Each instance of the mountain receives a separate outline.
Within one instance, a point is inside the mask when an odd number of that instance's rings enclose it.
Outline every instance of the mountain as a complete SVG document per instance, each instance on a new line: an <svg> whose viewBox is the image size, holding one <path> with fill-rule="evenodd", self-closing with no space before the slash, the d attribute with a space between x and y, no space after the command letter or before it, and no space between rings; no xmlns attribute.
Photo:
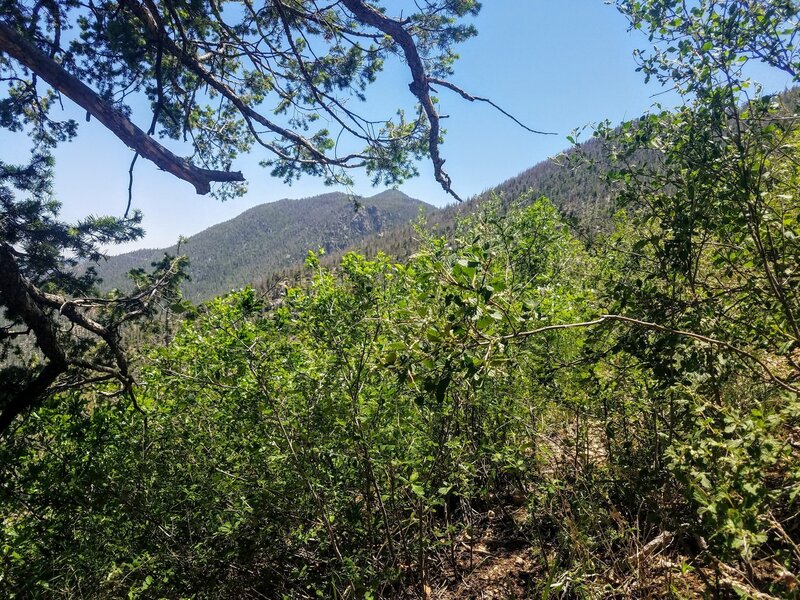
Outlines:
<svg viewBox="0 0 800 600"><path fill-rule="evenodd" d="M525 194L531 200L544 196L550 199L578 236L589 241L599 232L608 232L612 226L613 190L602 175L611 167L607 148L598 139L592 139L556 157L545 160L460 204L453 204L426 215L427 226L443 235L452 231L458 219L476 211L480 204L494 196L500 198L501 204L507 206ZM416 234L411 223L407 222L377 235L370 235L341 250L328 254L322 261L327 266L334 266L345 252L356 251L370 257L381 251L401 261L417 250ZM255 281L265 290L271 288L278 280L297 280L302 274L302 264L297 263L279 271L262 273ZM582 160L574 160L576 151L580 153Z"/></svg>
<svg viewBox="0 0 800 600"><path fill-rule="evenodd" d="M333 252L355 244L371 235L377 235L413 220L422 212L426 214L436 210L431 205L411 198L397 190L388 190L368 198L359 198L336 192L298 200L286 199L257 206L228 221L213 226L189 238L181 248L181 253L189 255L191 280L184 285L185 298L195 301L202 301L229 290L253 283L262 278L261 274L278 272L303 261L309 249L324 248L326 252ZM144 249L110 257L96 267L104 289L118 288L123 289L128 285L126 273L132 269L147 266L163 257L165 252L175 254L178 249L174 246L166 249Z"/></svg>
<svg viewBox="0 0 800 600"><path fill-rule="evenodd" d="M438 209L395 190L388 190L368 198L359 198L336 192L298 200L286 199L257 206L228 221L213 226L191 237L181 248L181 253L189 255L191 280L184 285L185 297L195 302L207 300L226 291L248 285L254 285L265 290L282 280L296 281L303 276L303 262L309 249L325 248L324 264L334 266L344 253L352 250L371 256L382 251L398 259L408 256L418 248L412 223L422 210L430 227L445 235L452 230L458 218L473 211L491 195L499 195L506 204L528 191L531 198L547 196L573 224L578 234L590 237L598 230L606 229L610 221L612 191L599 174L604 170L597 165L607 164L605 149L595 139L581 145L580 151L588 160L578 166L570 165L566 154L542 162L463 203ZM96 267L105 289L124 288L129 284L125 274L132 269L147 266L167 253L176 254L177 247L162 249L143 249L111 257Z"/></svg>

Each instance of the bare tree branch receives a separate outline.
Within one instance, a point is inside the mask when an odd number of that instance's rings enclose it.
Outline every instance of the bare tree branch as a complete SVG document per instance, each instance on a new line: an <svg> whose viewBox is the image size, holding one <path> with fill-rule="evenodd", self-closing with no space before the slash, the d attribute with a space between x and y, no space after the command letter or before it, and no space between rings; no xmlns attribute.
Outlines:
<svg viewBox="0 0 800 600"><path fill-rule="evenodd" d="M687 337L711 345L718 346L757 364L772 381L782 388L796 394L800 394L800 388L794 386L776 375L765 362L754 355L728 342L692 332L675 329L658 324L620 315L607 314L590 321L546 326L532 330L501 336L499 340L512 340L525 338L550 331L589 327L609 322L616 321L656 331ZM497 339L484 342L480 345L488 345L494 343Z"/></svg>
<svg viewBox="0 0 800 600"><path fill-rule="evenodd" d="M445 161L441 156L439 148L440 140L440 117L430 96L429 80L422 61L413 38L400 22L387 17L373 7L360 0L342 0L342 4L350 10L356 18L363 23L375 27L389 36L401 47L412 75L412 82L408 87L421 104L429 122L430 128L428 139L428 148L434 168L434 176L444 190L460 202L462 198L451 188L452 180L443 168Z"/></svg>
<svg viewBox="0 0 800 600"><path fill-rule="evenodd" d="M490 105L498 111L513 121L522 128L532 133L542 135L559 135L554 132L546 132L533 129L524 124L511 114L506 111L489 99L484 97L474 96L452 83L442 79L429 77L428 80L429 83L439 85L457 93L464 99L473 102L477 101L486 103Z"/></svg>

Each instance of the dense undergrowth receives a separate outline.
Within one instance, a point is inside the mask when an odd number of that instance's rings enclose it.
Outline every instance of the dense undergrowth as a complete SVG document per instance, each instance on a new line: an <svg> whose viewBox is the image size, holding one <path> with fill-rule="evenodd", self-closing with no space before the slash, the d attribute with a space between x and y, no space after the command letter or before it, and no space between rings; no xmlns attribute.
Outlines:
<svg viewBox="0 0 800 600"><path fill-rule="evenodd" d="M548 331L547 326L592 321L617 302L631 303L621 291L635 275L629 261L642 259L623 215L603 252L590 252L574 239L546 199L502 211L492 204L464 222L451 240L425 235L421 250L405 264L348 254L336 271L322 268L313 252L307 261L314 281L277 299L261 298L251 288L213 301L191 313L168 347L154 348L143 362L136 407L105 399L99 389L87 406L85 391L57 399L25 421L3 449L2 586L13 595L84 597L418 597L449 586L446 576L470 571L456 553L480 541L489 527L497 528L530 559L526 593L532 597L690 596L700 587L713 594L760 589L780 597L793 593L797 566L798 400L742 355L683 335L618 321ZM643 319L655 305L648 301L638 313ZM660 563L650 553L667 553Z"/></svg>
<svg viewBox="0 0 800 600"><path fill-rule="evenodd" d="M5 598L400 598L407 597L656 598L797 598L800 543L800 147L797 93L765 96L742 75L742 65L755 56L797 78L796 3L676 2L619 0L618 7L665 46L640 57L642 71L679 89L685 104L614 128L600 126L590 152L569 155L589 173L603 173L618 214L579 237L544 197L503 198L481 204L443 237L420 226L418 251L405 261L348 254L333 268L309 253L307 283L267 297L247 288L194 308L169 296L171 308L184 311L126 334L137 384L92 378L78 389L59 391L12 423L0 446L0 591ZM104 351L78 337L81 352L91 357ZM505 584L491 589L499 571Z"/></svg>

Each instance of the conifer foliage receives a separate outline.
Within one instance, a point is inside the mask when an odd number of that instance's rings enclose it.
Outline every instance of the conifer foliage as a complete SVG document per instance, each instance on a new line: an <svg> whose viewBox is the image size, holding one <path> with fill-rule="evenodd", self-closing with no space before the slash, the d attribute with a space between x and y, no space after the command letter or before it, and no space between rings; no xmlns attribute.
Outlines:
<svg viewBox="0 0 800 600"><path fill-rule="evenodd" d="M205 194L216 184L218 196L243 192L244 175L231 169L237 155L257 149L274 175L291 180L303 174L318 175L330 182L348 182L350 169L366 169L376 182L395 184L416 173L415 159L430 155L437 181L454 196L439 148L442 134L433 83L455 94L463 91L447 81L456 57L453 46L476 33L463 18L477 13L480 5L472 0L430 0L396 17L380 3L351 0L331 3L285 0L257 4L246 0L155 1L39 2L4 0L0 5L0 76L9 88L0 110L6 128L32 127L41 143L54 144L76 135L76 121L54 121L51 109L63 95L81 107L139 155ZM362 99L392 56L400 57L409 69L409 106L400 105L377 119L363 116L354 100ZM131 115L131 99L145 100L151 108L147 126L137 126ZM192 155L185 159L167 148L160 139L189 142Z"/></svg>
<svg viewBox="0 0 800 600"><path fill-rule="evenodd" d="M57 220L59 206L50 195L51 160L39 154L25 167L0 164L0 304L4 312L3 326L0 330L0 351L3 362L0 372L0 432L5 432L18 416L36 407L58 391L104 381L114 381L120 386L118 391L130 394L133 380L128 358L122 347L121 330L126 323L152 315L162 301L178 297L178 285L183 275L183 260L167 257L148 275L142 270L134 275L136 292L125 297L117 293L94 297L95 272L91 267L78 277L74 268L80 261L97 261L101 256L98 245L133 240L141 235L139 213L128 219L94 216L71 226Z"/></svg>

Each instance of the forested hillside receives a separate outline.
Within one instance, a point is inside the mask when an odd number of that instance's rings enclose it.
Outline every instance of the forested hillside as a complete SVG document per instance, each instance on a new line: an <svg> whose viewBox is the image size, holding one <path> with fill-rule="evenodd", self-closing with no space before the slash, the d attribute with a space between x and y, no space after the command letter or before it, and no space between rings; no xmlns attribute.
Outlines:
<svg viewBox="0 0 800 600"><path fill-rule="evenodd" d="M359 198L336 192L317 197L295 200L282 200L257 206L226 222L211 227L189 238L181 244L180 253L176 246L165 249L140 250L112 257L95 265L105 289L127 289L132 285L125 275L132 269L148 268L151 263L161 260L165 254L185 254L189 260L188 272L191 278L183 284L185 297L194 301L208 300L216 295L254 283L262 273L274 272L303 261L309 249L322 249L332 252L357 243L370 235L381 234L431 211L433 207L394 190L389 190L368 198Z"/></svg>
<svg viewBox="0 0 800 600"><path fill-rule="evenodd" d="M426 212L423 219L402 223L377 233L370 234L341 249L328 252L321 260L322 264L332 267L338 264L346 252L357 252L371 258L380 252L404 260L419 248L421 237L417 230L420 224L424 229L446 235L454 231L458 219L480 210L481 205L494 198L504 207L517 202L522 198L532 201L540 197L547 197L569 223L577 236L590 240L602 233L606 233L613 227L613 214L616 209L613 199L612 184L605 176L611 165L611 147L596 139L591 139L557 156L541 162L521 173L461 203L454 203L441 209ZM296 282L302 280L304 273L303 262L281 264L277 269L257 270L248 282L265 291L272 290L277 283L285 281Z"/></svg>
<svg viewBox="0 0 800 600"><path fill-rule="evenodd" d="M399 258L407 257L417 248L419 239L413 224L422 216L427 227L442 232L452 231L457 218L470 213L494 193L509 201L529 192L531 197L546 196L585 236L609 228L613 211L609 186L600 175L609 163L607 151L598 141L591 140L581 145L578 151L593 162L575 168L568 153L545 161L467 201L437 210L396 190L389 190L368 198L355 198L338 192L300 200L284 200L255 207L227 222L213 226L187 239L179 250L189 258L188 272L191 278L182 285L185 296L192 301L203 301L230 290L253 284L266 290L279 281L293 281L300 277L307 250L322 248L325 252L324 264L335 265L346 251L357 251L373 257L379 250ZM94 265L105 289L131 287L126 274L133 269L145 268L162 259L165 253L175 255L178 251L177 245L169 248L140 250L113 256Z"/></svg>

